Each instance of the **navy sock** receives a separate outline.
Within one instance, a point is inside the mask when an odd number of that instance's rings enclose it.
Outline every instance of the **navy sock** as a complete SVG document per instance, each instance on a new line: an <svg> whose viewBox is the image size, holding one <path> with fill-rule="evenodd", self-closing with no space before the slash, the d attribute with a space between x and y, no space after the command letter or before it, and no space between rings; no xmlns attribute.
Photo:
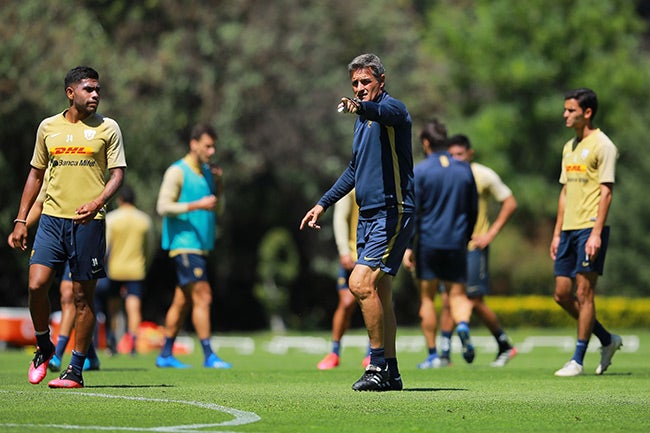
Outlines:
<svg viewBox="0 0 650 433"><path fill-rule="evenodd" d="M602 325L598 320L594 320L593 333L600 341L602 346L608 346L611 342L611 335Z"/></svg>
<svg viewBox="0 0 650 433"><path fill-rule="evenodd" d="M437 355L437 351L436 347L432 347L434 348L428 348L428 352L429 356L436 355Z"/></svg>
<svg viewBox="0 0 650 433"><path fill-rule="evenodd" d="M166 357L172 356L173 345L175 341L175 337L165 337L165 339L163 347L159 356Z"/></svg>
<svg viewBox="0 0 650 433"><path fill-rule="evenodd" d="M206 339L199 340L202 347L205 359L206 359L213 353L212 349L210 345L210 338L206 338Z"/></svg>
<svg viewBox="0 0 650 433"><path fill-rule="evenodd" d="M81 374L83 370L83 366L86 358L86 355L75 351L73 349L70 364L75 371L76 373Z"/></svg>
<svg viewBox="0 0 650 433"><path fill-rule="evenodd" d="M106 338L108 347L112 349L112 350L116 350L116 339L114 334L110 332L107 331L107 333Z"/></svg>
<svg viewBox="0 0 650 433"><path fill-rule="evenodd" d="M340 355L340 351L341 345L340 341L333 341L332 344L332 353L335 353L336 355Z"/></svg>
<svg viewBox="0 0 650 433"><path fill-rule="evenodd" d="M583 365L584 359L588 344L588 341L579 339L577 342L575 351L572 360L575 360L578 364Z"/></svg>
<svg viewBox="0 0 650 433"><path fill-rule="evenodd" d="M442 331L441 334L441 352L440 356L449 359L450 357L451 345L452 331Z"/></svg>
<svg viewBox="0 0 650 433"><path fill-rule="evenodd" d="M391 378L398 378L400 375L398 367L398 363L396 358L386 358L387 367Z"/></svg>
<svg viewBox="0 0 650 433"><path fill-rule="evenodd" d="M503 352L507 350L511 349L511 346L507 336L505 332L501 329L500 329L496 332L492 334L495 338L499 347L499 353Z"/></svg>
<svg viewBox="0 0 650 433"><path fill-rule="evenodd" d="M379 367L383 369L386 365L385 352L383 347L381 348L371 348L370 353L371 358L369 363L374 366Z"/></svg>
<svg viewBox="0 0 650 433"><path fill-rule="evenodd" d="M91 342L88 349L87 353L87 357L90 359L97 359L98 357L93 343Z"/></svg>
<svg viewBox="0 0 650 433"><path fill-rule="evenodd" d="M57 341L55 352L55 355L60 359L62 359L64 353L67 345L69 341L69 336L59 335Z"/></svg>

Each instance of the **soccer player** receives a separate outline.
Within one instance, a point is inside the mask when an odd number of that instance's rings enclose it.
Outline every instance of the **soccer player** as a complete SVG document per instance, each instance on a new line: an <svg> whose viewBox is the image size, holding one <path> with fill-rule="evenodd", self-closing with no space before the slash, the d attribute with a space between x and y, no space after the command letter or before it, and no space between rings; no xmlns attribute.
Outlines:
<svg viewBox="0 0 650 433"><path fill-rule="evenodd" d="M396 321L392 303L391 282L398 270L413 229L414 196L411 133L412 121L408 111L403 103L389 95L385 88L385 69L379 57L374 54L362 54L349 62L348 71L355 98L343 98L339 104L339 111L356 114L351 162L334 184L302 219L300 229L307 227L319 230L318 220L322 213L354 188L360 212L357 233L357 249L358 259L349 278L350 289L361 308L370 341L370 363L362 376L351 388L358 391L376 391L401 390L403 385L399 371L395 347Z"/></svg>
<svg viewBox="0 0 650 433"><path fill-rule="evenodd" d="M614 354L622 345L622 337L609 333L596 318L595 297L596 281L603 271L609 235L609 227L606 223L615 181L615 165L618 154L616 146L601 130L593 125L598 106L597 96L592 89L582 88L566 93L563 114L566 127L574 130L575 136L566 143L563 148L560 181L562 188L559 196L557 217L550 249L550 257L554 260L555 286L554 300L570 315L577 320L577 343L573 358L554 374L565 377L582 375L584 371L583 362L592 331L602 344L600 362L595 371L598 376L606 371Z"/></svg>
<svg viewBox="0 0 650 433"><path fill-rule="evenodd" d="M75 343L70 364L58 378L47 383L51 388L79 388L84 386L82 371L95 326L94 292L97 279L105 276L103 260L105 249L105 205L122 184L126 165L121 131L115 121L97 113L100 97L99 74L87 65L72 68L66 75L63 86L70 106L61 113L45 119L38 127L34 152L30 165L31 169L25 184L10 242L10 247L27 250L27 216L42 186L45 170L49 167L50 172L47 193L35 238L29 265L29 307L37 342L37 349L29 367L28 379L31 384L38 384L44 379L55 348L51 340L49 326L50 307L48 292L57 271L69 260L76 309L75 326ZM106 169L110 177L106 181Z"/></svg>
<svg viewBox="0 0 650 433"><path fill-rule="evenodd" d="M490 365L494 367L503 367L516 355L517 351L512 345L507 335L503 330L496 314L485 302L484 296L489 293L489 246L516 209L517 203L510 189L493 170L486 166L472 161L474 152L468 137L460 133L449 138L448 143L448 150L454 158L470 163L478 191L478 213L477 222L469 244L467 256L468 268L467 295L473 304L473 309L494 336L498 346L498 352L496 358ZM488 218L488 202L492 198L499 202L501 206L496 218L491 224Z"/></svg>
<svg viewBox="0 0 650 433"><path fill-rule="evenodd" d="M127 321L127 330L117 347L119 353L135 354L137 333L142 320L141 307L141 302L148 263L152 258L154 237L152 219L144 212L138 209L135 204L135 193L131 187L124 185L119 192L117 198L118 208L108 213L106 217L107 271L111 288L109 292L113 299L124 300L124 305ZM117 309L113 301L112 306L109 299L108 308L112 320ZM106 324L115 332L114 320Z"/></svg>
<svg viewBox="0 0 650 433"><path fill-rule="evenodd" d="M478 202L478 195L472 171L468 163L455 160L447 150L446 129L438 120L426 124L421 133L420 137L426 158L415 166L416 228L414 237L416 241L415 249L409 247L404 254L403 263L407 269L415 269L421 295L420 318L429 352L426 360L417 367L422 368L434 368L442 365L436 361L437 355L435 338L436 332L435 295L442 283L447 294L450 311L463 347L463 357L469 363L473 362L475 351L471 340L469 322L472 311L472 302L466 297L465 286L467 279L467 246L476 222Z"/></svg>
<svg viewBox="0 0 650 433"><path fill-rule="evenodd" d="M192 129L189 144L189 152L181 159L175 162L166 170L160 189L157 204L157 211L163 217L162 248L168 251L176 267L177 283L172 303L167 312L165 322L165 339L163 347L155 362L157 367L166 368L185 368L190 367L174 357L172 351L175 340L189 310L192 309L192 321L204 353L204 368L231 368L231 364L223 360L215 354L210 345L210 308L212 301L212 290L208 279L207 264L207 256L214 246L215 236L216 216L215 212L222 194L222 168L210 166L210 161L215 152L215 144L218 138L216 131L210 125L198 124Z"/></svg>
<svg viewBox="0 0 650 433"><path fill-rule="evenodd" d="M340 363L340 351L342 337L349 327L351 319L357 305L354 297L349 290L349 278L357 258L356 249L356 230L358 223L359 208L356 204L353 190L334 204L333 223L334 234L340 261L339 274L337 280L337 290L339 299L337 307L332 319L332 351L316 365L319 370L327 370L337 367ZM370 363L369 355L361 362L364 368Z"/></svg>
<svg viewBox="0 0 650 433"><path fill-rule="evenodd" d="M63 356L69 341L71 332L74 326L76 311L73 296L73 285L70 276L70 269L69 262L65 261L65 266L60 276L58 275L59 283L61 314L59 329L54 355L48 365L49 370L53 372L60 372ZM28 229L37 223L41 215L49 178L49 170L46 170L42 187L26 219L26 226ZM91 341L86 359L83 366L83 370L99 370L101 364L94 347L94 345ZM12 234L10 234L8 240L10 243Z"/></svg>

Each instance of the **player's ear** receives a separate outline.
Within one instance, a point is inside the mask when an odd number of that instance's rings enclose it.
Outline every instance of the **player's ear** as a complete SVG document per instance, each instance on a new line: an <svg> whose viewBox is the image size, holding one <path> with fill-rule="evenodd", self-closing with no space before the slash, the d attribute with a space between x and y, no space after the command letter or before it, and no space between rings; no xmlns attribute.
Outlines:
<svg viewBox="0 0 650 433"><path fill-rule="evenodd" d="M71 101L74 99L74 89L72 86L68 86L65 90L67 98Z"/></svg>

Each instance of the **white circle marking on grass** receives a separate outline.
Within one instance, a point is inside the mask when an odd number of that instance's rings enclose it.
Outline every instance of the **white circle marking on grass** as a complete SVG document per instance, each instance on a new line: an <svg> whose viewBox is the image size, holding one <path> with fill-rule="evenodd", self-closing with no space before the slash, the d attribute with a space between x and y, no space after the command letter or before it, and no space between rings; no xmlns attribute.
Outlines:
<svg viewBox="0 0 650 433"><path fill-rule="evenodd" d="M54 428L80 430L109 430L151 432L180 433L236 433L223 430L203 430L207 428L230 426L238 426L253 423L261 420L261 417L254 413L240 410L219 405L212 403L178 400L171 400L154 398L121 396L108 394L94 393L75 393L66 394L68 395L120 399L136 401L168 403L184 404L210 410L226 413L232 415L234 419L220 423L208 424L196 424L169 426L147 427L107 426L76 425L66 424L32 424L0 423L0 426L7 427L15 427L20 428L31 427Z"/></svg>

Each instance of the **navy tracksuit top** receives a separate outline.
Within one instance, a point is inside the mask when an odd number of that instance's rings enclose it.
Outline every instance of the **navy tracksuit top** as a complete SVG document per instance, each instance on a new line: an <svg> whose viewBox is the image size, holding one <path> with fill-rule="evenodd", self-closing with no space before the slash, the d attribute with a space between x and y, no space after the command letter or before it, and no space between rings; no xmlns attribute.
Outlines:
<svg viewBox="0 0 650 433"><path fill-rule="evenodd" d="M326 208L332 205L355 187L356 199L362 217L371 211L395 208L401 213L412 213L415 209L415 199L411 134L412 124L411 117L404 104L384 91L376 101L365 101L361 103L361 110L354 127L353 152L349 165L330 189L322 197L317 203Z"/></svg>

